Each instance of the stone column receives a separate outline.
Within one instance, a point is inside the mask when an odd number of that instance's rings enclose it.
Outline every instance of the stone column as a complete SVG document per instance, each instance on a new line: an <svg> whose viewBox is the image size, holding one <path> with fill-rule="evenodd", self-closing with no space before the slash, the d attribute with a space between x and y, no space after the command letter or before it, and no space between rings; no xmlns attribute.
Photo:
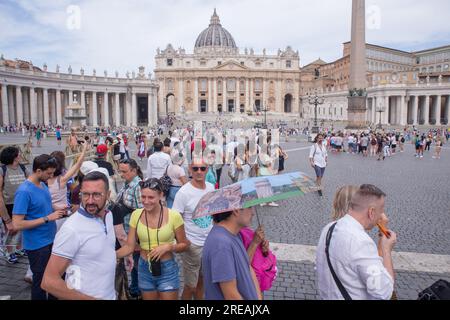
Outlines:
<svg viewBox="0 0 450 320"><path fill-rule="evenodd" d="M56 100L55 93L52 89L51 93L49 90L49 102L50 116L50 120L53 126L54 125L57 123L56 116Z"/></svg>
<svg viewBox="0 0 450 320"><path fill-rule="evenodd" d="M40 125L44 123L43 110L43 90L39 90L36 90L36 96L37 114L37 123Z"/></svg>
<svg viewBox="0 0 450 320"><path fill-rule="evenodd" d="M249 102L251 110L253 110L255 109L254 94L254 79L249 79Z"/></svg>
<svg viewBox="0 0 450 320"><path fill-rule="evenodd" d="M209 78L208 81L208 98L207 113L213 112L213 97L212 86L212 82L213 82L211 78Z"/></svg>
<svg viewBox="0 0 450 320"><path fill-rule="evenodd" d="M92 92L92 124L94 127L98 127L98 109L97 96L97 92Z"/></svg>
<svg viewBox="0 0 450 320"><path fill-rule="evenodd" d="M299 91L299 87L294 78L293 82L294 88L294 96L292 100L292 111L293 113L298 115L299 113L299 98L300 94ZM334 114L330 115L331 120L332 119L334 119Z"/></svg>
<svg viewBox="0 0 450 320"><path fill-rule="evenodd" d="M250 106L250 102L249 79L246 79L245 82L245 110L248 111L254 111L252 107Z"/></svg>
<svg viewBox="0 0 450 320"><path fill-rule="evenodd" d="M80 94L80 104L82 108L82 111L84 111L83 115L87 115L86 104L86 95L85 91L81 91ZM86 126L86 119L84 120L82 120L81 123L82 126Z"/></svg>
<svg viewBox="0 0 450 320"><path fill-rule="evenodd" d="M385 112L383 114L383 119L382 124L386 125L389 124L389 114L390 110L389 105L389 96L385 96L384 98L384 102Z"/></svg>
<svg viewBox="0 0 450 320"><path fill-rule="evenodd" d="M158 116L157 99L157 91L154 89L152 89L152 107L153 113L152 111L153 123L155 125L157 125L158 121Z"/></svg>
<svg viewBox="0 0 450 320"><path fill-rule="evenodd" d="M120 95L119 93L115 93L115 102L114 106L115 114L115 126L118 127L121 125L120 116Z"/></svg>
<svg viewBox="0 0 450 320"><path fill-rule="evenodd" d="M132 125L132 113L131 98L130 94L127 93L125 99L126 107L125 111L126 125L127 127L131 127Z"/></svg>
<svg viewBox="0 0 450 320"><path fill-rule="evenodd" d="M199 111L199 106L198 87L198 78L195 79L194 88L194 98L193 111L194 113L198 113Z"/></svg>
<svg viewBox="0 0 450 320"><path fill-rule="evenodd" d="M29 89L28 91L27 88L23 91L23 96L22 101L23 99L23 107L24 105L23 112L24 124L26 123L30 123L30 94Z"/></svg>
<svg viewBox="0 0 450 320"><path fill-rule="evenodd" d="M235 86L236 92L236 104L235 113L240 113L240 80L238 79L236 79L236 88Z"/></svg>
<svg viewBox="0 0 450 320"><path fill-rule="evenodd" d="M155 124L153 123L154 119L153 108L153 94L152 92L148 94L148 126L154 126Z"/></svg>
<svg viewBox="0 0 450 320"><path fill-rule="evenodd" d="M8 109L9 117L9 124L15 124L15 117L14 98L14 88L15 87L11 86L7 89L9 90L8 95L8 105L9 111Z"/></svg>
<svg viewBox="0 0 450 320"><path fill-rule="evenodd" d="M375 124L376 122L377 124L377 112L376 114L377 106L377 98L376 96L372 98L372 111L371 122ZM334 112L333 115L334 117Z"/></svg>
<svg viewBox="0 0 450 320"><path fill-rule="evenodd" d="M132 120L132 126L137 126L137 100L136 93L132 93L132 106L131 110Z"/></svg>
<svg viewBox="0 0 450 320"><path fill-rule="evenodd" d="M405 126L407 123L407 116L408 104L406 100L408 98L405 96L400 96L400 125Z"/></svg>
<svg viewBox="0 0 450 320"><path fill-rule="evenodd" d="M70 90L68 96L68 105L71 105L73 102L73 92L74 91Z"/></svg>
<svg viewBox="0 0 450 320"><path fill-rule="evenodd" d="M103 125L106 127L110 126L109 121L109 97L108 92L104 92L103 105Z"/></svg>
<svg viewBox="0 0 450 320"><path fill-rule="evenodd" d="M9 125L9 116L8 97L8 90L7 85L3 84L2 85L1 89L2 101L2 112L3 122L3 126L5 126Z"/></svg>
<svg viewBox="0 0 450 320"><path fill-rule="evenodd" d="M223 84L222 88L223 92L222 91L223 101L223 110L224 112L228 112L228 104L227 95L228 91L227 86L227 80L225 77L223 80Z"/></svg>
<svg viewBox="0 0 450 320"><path fill-rule="evenodd" d="M430 111L430 95L427 95L425 99L425 105L423 109L424 119L424 125L429 125Z"/></svg>
<svg viewBox="0 0 450 320"><path fill-rule="evenodd" d="M449 125L450 123L450 95L447 95L446 98L446 109L445 107L446 113L447 125Z"/></svg>
<svg viewBox="0 0 450 320"><path fill-rule="evenodd" d="M217 107L217 99L218 95L217 88L217 80L215 77L213 83L213 88L214 92L212 93L213 95L213 101L212 112L217 112L218 108Z"/></svg>
<svg viewBox="0 0 450 320"><path fill-rule="evenodd" d="M419 96L414 96L414 101L412 107L412 117L413 125L417 125L418 123L418 116L419 100Z"/></svg>
<svg viewBox="0 0 450 320"><path fill-rule="evenodd" d="M37 101L35 89L36 88L30 87L30 121L32 125L38 124L37 123L37 115L38 117L37 110Z"/></svg>
<svg viewBox="0 0 450 320"><path fill-rule="evenodd" d="M179 78L179 107L179 113L183 112L182 111L182 107L185 107L184 90L184 81L182 77L180 80Z"/></svg>
<svg viewBox="0 0 450 320"><path fill-rule="evenodd" d="M436 113L435 111L436 119L436 125L440 126L441 124L441 110L442 98L440 94L436 96Z"/></svg>
<svg viewBox="0 0 450 320"><path fill-rule="evenodd" d="M276 97L276 112L283 113L283 103L281 88L282 88L281 81L282 80L277 80L276 83L277 88Z"/></svg>
<svg viewBox="0 0 450 320"><path fill-rule="evenodd" d="M56 92L56 111L57 123L58 125L62 125L63 123L62 113L61 100L61 90L57 89Z"/></svg>
<svg viewBox="0 0 450 320"><path fill-rule="evenodd" d="M24 124L23 115L23 106L22 91L22 87L18 86L16 88L16 101L17 119L17 125L20 125L20 123Z"/></svg>
<svg viewBox="0 0 450 320"><path fill-rule="evenodd" d="M45 88L43 90L43 113L44 125L48 126L50 122L49 102L48 95L48 90L49 89Z"/></svg>

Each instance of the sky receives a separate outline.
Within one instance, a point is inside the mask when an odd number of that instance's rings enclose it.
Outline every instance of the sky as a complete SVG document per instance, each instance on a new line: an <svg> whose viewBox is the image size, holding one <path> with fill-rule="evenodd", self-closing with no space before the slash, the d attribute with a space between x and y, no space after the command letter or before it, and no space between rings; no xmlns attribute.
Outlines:
<svg viewBox="0 0 450 320"><path fill-rule="evenodd" d="M278 50L290 46L300 54L300 62L303 66L319 58L331 62L342 57L342 43L350 40L351 20L351 0L160 0L0 0L0 54L4 54L5 58L32 61L34 65L41 67L45 62L51 72L59 65L64 73L70 65L76 75L82 67L89 76L94 68L101 75L105 69L112 76L117 70L122 77L128 71L138 71L139 66L146 66L146 74L154 69L154 60L157 48L165 49L170 42L176 48L184 48L187 53L193 53L195 41L199 34L207 28L215 7L223 27L231 33L242 54L245 48L253 48L256 54L266 49L268 54L276 54ZM448 21L450 1L446 0L366 0L367 31L366 42L411 52L450 44L450 25Z"/></svg>

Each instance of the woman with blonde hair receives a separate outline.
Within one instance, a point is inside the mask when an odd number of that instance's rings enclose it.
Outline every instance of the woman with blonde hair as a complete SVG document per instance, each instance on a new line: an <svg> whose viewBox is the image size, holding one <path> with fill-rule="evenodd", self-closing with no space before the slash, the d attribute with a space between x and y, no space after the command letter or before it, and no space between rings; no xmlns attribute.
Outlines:
<svg viewBox="0 0 450 320"><path fill-rule="evenodd" d="M335 221L339 220L347 214L349 210L349 206L353 195L358 191L359 187L357 186L348 185L340 188L336 193L333 202L332 215L332 219Z"/></svg>

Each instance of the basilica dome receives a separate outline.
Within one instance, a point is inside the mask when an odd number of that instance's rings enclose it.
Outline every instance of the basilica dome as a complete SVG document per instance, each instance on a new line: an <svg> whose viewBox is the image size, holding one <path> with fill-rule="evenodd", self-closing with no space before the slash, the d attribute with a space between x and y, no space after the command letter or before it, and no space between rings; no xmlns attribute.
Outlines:
<svg viewBox="0 0 450 320"><path fill-rule="evenodd" d="M236 49L237 47L235 42L233 38L229 32L220 24L220 20L215 9L214 13L211 19L209 27L202 32L199 36L196 41L195 48L214 47L231 48Z"/></svg>

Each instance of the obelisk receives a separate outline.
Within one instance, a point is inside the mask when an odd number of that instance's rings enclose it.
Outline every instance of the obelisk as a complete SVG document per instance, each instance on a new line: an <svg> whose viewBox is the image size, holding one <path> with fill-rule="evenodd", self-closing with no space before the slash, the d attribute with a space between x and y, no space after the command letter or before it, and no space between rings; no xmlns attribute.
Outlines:
<svg viewBox="0 0 450 320"><path fill-rule="evenodd" d="M365 18L365 0L352 0L351 52L350 57L350 73L348 105L348 129L360 129L366 127L366 105L367 95L366 90L367 86L366 73L366 50L365 33L366 29Z"/></svg>

